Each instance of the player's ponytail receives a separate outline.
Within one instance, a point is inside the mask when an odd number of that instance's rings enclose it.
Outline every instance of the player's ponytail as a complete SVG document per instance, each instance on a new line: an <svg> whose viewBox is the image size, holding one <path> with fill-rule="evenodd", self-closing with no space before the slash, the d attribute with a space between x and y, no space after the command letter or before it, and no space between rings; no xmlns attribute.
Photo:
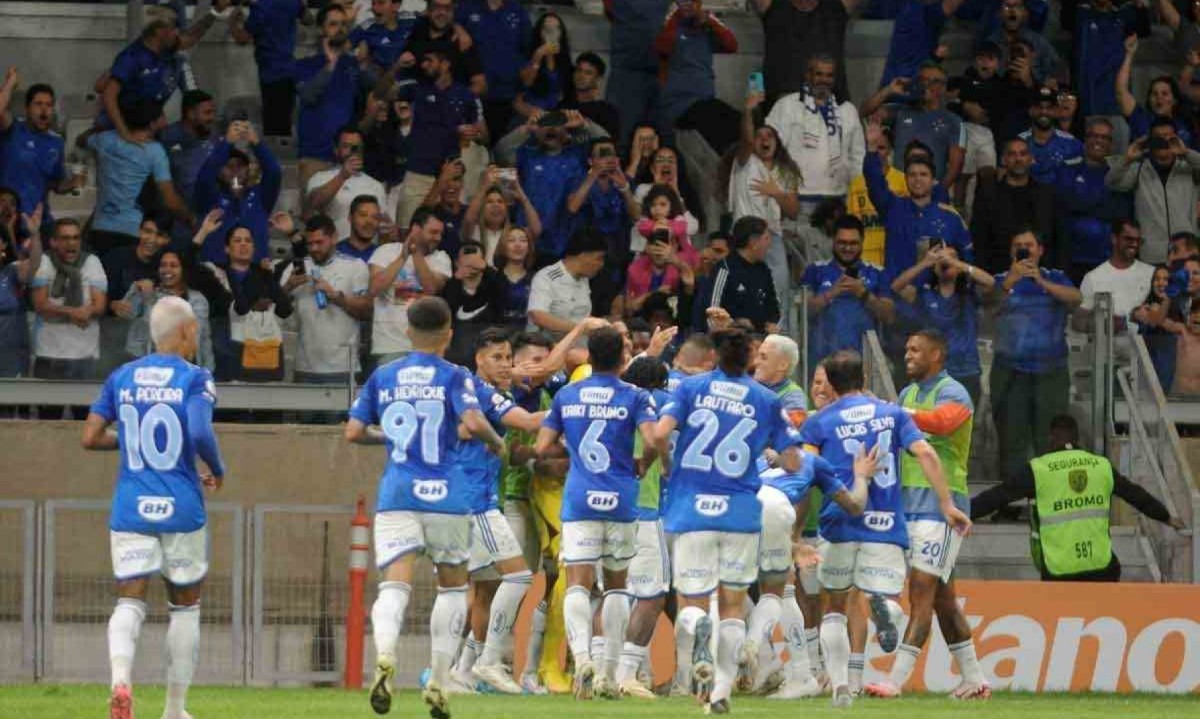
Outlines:
<svg viewBox="0 0 1200 719"><path fill-rule="evenodd" d="M712 338L718 355L718 365L725 374L731 376L739 376L745 374L750 363L751 349L750 339L746 332L739 328L721 329L713 333Z"/></svg>

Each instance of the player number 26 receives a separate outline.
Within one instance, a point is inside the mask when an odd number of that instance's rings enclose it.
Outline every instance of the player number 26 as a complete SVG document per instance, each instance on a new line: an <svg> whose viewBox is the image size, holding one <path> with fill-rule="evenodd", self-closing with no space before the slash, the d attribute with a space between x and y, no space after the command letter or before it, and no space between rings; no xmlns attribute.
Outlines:
<svg viewBox="0 0 1200 719"><path fill-rule="evenodd" d="M705 454L720 430L720 421L715 413L706 408L692 413L686 421L690 427L699 429L699 433L688 446L681 461L682 467L703 472L711 471L714 465L721 474L730 478L739 478L744 475L752 458L750 449L746 440L757 426L757 421L747 418L741 419L728 434L721 439L710 454Z"/></svg>
<svg viewBox="0 0 1200 719"><path fill-rule="evenodd" d="M428 465L436 465L440 463L439 437L444 418L445 410L442 402L433 400L421 400L411 404L404 402L395 402L389 405L382 415L380 425L384 433L394 446L391 455L392 461L398 464L406 462L408 458L408 452L419 431L421 460Z"/></svg>

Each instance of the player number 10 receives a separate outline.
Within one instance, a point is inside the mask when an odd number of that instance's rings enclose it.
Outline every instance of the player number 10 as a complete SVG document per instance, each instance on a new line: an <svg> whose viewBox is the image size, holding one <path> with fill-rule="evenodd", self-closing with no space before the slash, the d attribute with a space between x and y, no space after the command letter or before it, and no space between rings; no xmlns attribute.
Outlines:
<svg viewBox="0 0 1200 719"><path fill-rule="evenodd" d="M123 404L119 406L119 417L123 434L123 446L129 469L133 471L143 471L148 464L155 471L168 471L176 469L183 445L183 432L178 416L168 405L160 403L151 406L142 417L135 405ZM155 433L160 425L164 428L165 446L160 448Z"/></svg>

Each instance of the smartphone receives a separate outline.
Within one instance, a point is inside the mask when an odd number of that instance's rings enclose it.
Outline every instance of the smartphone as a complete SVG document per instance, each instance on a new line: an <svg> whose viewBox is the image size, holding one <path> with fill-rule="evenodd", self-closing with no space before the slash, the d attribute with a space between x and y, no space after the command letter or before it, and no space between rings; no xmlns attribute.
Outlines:
<svg viewBox="0 0 1200 719"><path fill-rule="evenodd" d="M1030 251L1025 248L1021 248L1016 251L1015 256L1017 261L1022 261L1030 259Z"/></svg>
<svg viewBox="0 0 1200 719"><path fill-rule="evenodd" d="M763 72L756 71L749 74L748 83L748 92L751 94L765 92L765 86Z"/></svg>
<svg viewBox="0 0 1200 719"><path fill-rule="evenodd" d="M303 258L294 258L292 261L293 270L293 274L299 275L306 274L305 264Z"/></svg>
<svg viewBox="0 0 1200 719"><path fill-rule="evenodd" d="M859 268L857 265L853 265L844 269L844 274L848 277L852 279L858 279L859 275Z"/></svg>

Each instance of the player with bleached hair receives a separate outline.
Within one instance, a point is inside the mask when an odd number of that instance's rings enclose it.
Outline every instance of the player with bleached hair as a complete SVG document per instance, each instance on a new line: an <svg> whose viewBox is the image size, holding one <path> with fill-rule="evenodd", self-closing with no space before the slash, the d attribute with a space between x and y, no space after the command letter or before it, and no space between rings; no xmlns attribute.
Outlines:
<svg viewBox="0 0 1200 719"><path fill-rule="evenodd" d="M196 355L200 329L190 304L178 297L159 299L152 309L149 324L155 352L121 366L107 379L87 418L81 444L89 451L121 451L120 467L110 515L110 543L118 600L107 627L111 676L110 719L133 719L132 670L138 639L147 609L145 601L150 577L160 573L167 585L169 620L166 636L167 692L164 719L190 719L184 704L195 671L200 633L200 597L208 566L205 491L221 489L226 473L211 422L217 393L210 372L188 361ZM197 456L208 466L208 475L196 470Z"/></svg>

